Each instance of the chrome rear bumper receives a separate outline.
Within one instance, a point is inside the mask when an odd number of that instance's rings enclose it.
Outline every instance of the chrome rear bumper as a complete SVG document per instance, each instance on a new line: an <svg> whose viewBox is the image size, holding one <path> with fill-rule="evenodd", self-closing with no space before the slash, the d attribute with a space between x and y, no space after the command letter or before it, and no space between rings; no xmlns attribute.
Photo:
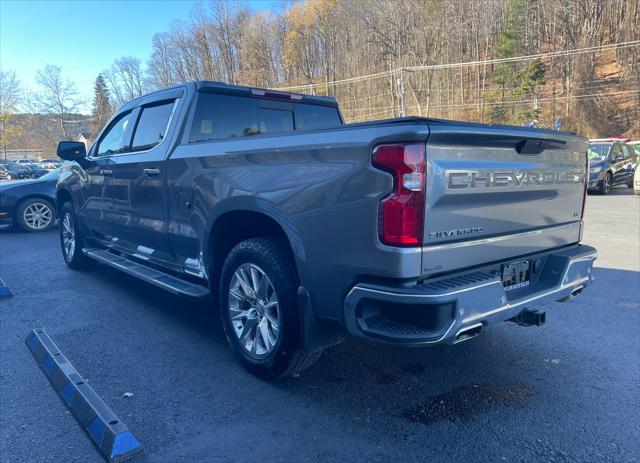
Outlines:
<svg viewBox="0 0 640 463"><path fill-rule="evenodd" d="M575 245L552 252L526 257L540 261L540 268L528 286L506 292L500 279L489 267L449 277L428 280L424 283L408 287L390 287L364 283L355 285L346 297L344 307L346 327L352 335L397 343L421 345L458 342L478 333L482 328L497 322L513 319L526 310L552 302L571 299L593 281L592 268L598 253L594 248L582 245Z"/></svg>

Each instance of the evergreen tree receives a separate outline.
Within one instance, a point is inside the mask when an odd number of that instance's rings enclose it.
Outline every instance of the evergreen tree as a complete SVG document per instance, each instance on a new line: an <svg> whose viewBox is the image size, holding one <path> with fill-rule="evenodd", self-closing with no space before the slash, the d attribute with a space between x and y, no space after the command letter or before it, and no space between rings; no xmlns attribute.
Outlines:
<svg viewBox="0 0 640 463"><path fill-rule="evenodd" d="M517 71L518 63L500 63L494 67L492 80L497 89L490 92L487 99L492 104L489 109L489 117L494 122L508 122L510 118L508 113L509 101L512 97L513 87L518 82ZM499 59L511 58L517 55L520 50L520 42L523 19L526 15L527 4L525 0L507 0L507 14L505 27L494 47L495 57Z"/></svg>
<svg viewBox="0 0 640 463"><path fill-rule="evenodd" d="M95 136L99 133L110 118L113 112L113 108L110 102L110 96L108 87L102 74L99 74L95 81L94 88L93 111L93 131Z"/></svg>

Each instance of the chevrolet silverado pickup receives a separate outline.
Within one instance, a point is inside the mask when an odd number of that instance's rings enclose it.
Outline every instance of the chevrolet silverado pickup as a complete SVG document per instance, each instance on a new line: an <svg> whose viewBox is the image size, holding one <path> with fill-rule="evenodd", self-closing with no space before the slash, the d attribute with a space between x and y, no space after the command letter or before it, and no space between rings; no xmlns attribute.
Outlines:
<svg viewBox="0 0 640 463"><path fill-rule="evenodd" d="M572 299L591 282L596 249L580 244L588 176L587 141L573 134L529 128L480 124L411 117L344 125L336 100L330 97L295 94L209 82L191 82L146 95L121 106L87 152L80 142L60 142L57 155L64 160L56 192L62 254L70 269L84 269L98 261L185 298L210 300L218 308L228 342L242 364L257 376L276 377L303 370L317 359L321 351L349 334L373 340L415 346L457 343L474 337L490 325L506 320L526 326L545 322L544 304Z"/></svg>

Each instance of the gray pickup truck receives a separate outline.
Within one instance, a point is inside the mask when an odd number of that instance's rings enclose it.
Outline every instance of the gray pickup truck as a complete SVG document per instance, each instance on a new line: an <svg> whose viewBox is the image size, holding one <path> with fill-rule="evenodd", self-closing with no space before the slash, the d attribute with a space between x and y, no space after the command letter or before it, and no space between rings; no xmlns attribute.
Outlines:
<svg viewBox="0 0 640 463"><path fill-rule="evenodd" d="M581 243L587 175L587 140L569 133L411 117L345 125L335 99L197 81L157 92L135 99L121 107L87 152L80 142L60 142L57 155L65 160L56 193L63 258L71 269L82 269L98 261L183 297L216 301L227 338L242 364L259 377L276 377L300 371L317 359L321 351L349 334L373 340L409 345L453 344L474 337L494 322L509 321L524 325L541 325L546 314L535 308L547 303L572 299L591 282L596 250Z"/></svg>

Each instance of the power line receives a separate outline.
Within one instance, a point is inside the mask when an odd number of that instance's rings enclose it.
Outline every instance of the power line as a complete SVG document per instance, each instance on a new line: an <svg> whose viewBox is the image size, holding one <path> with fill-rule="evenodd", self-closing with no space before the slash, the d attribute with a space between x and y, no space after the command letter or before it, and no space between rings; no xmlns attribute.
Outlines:
<svg viewBox="0 0 640 463"><path fill-rule="evenodd" d="M536 102L547 102L555 100L564 100L569 99L578 101L591 100L606 96L614 96L638 93L640 95L640 89L638 90L622 91L590 94L582 95L574 95L550 97L536 99L520 100L507 100L503 102L483 102L484 107L507 105L517 106L528 105ZM361 114L348 119L350 123L364 121L383 116L392 116L399 108L396 106L388 106L388 107L366 108L377 111L373 113ZM481 103L477 101L468 103L449 105L429 105L428 109L444 109L455 108L474 107Z"/></svg>
<svg viewBox="0 0 640 463"><path fill-rule="evenodd" d="M580 85L570 85L568 89L570 91L581 90L595 88L601 88L611 86L624 86L635 85L635 82L627 81L618 81L614 80L604 81L597 81L580 81ZM413 89L413 92L422 97L430 94L433 98L433 95L448 94L456 94L461 91L457 88L449 88L441 89L433 88L429 89L423 88L421 89ZM494 90L514 90L522 87L518 85L500 86L494 86L488 85L484 87L480 87L480 92L485 93ZM544 92L551 92L551 86L549 82L547 84L538 86L539 89ZM466 87L472 93L476 93L477 87ZM563 88L561 83L556 83L556 91ZM595 82L591 85L581 85L586 84L590 82Z"/></svg>
<svg viewBox="0 0 640 463"><path fill-rule="evenodd" d="M635 45L640 45L640 40L624 42L614 44L604 45L571 50L567 50L554 52L505 58L445 64L439 65L430 65L401 68L406 71L412 71L445 69L491 64L498 64L549 58L571 56L614 48L618 49L631 47Z"/></svg>
<svg viewBox="0 0 640 463"><path fill-rule="evenodd" d="M499 102L491 102L479 100L457 104L437 105L429 105L430 108L442 108L472 106L482 104L487 105L498 105L514 103L519 103L524 101L533 103L536 101L545 101L555 99L560 99L569 97L574 98L582 96L578 93L573 95L558 95L546 97L538 97L538 99L522 100L507 100L503 103ZM622 83L616 82L602 82L599 84L570 87L569 92L592 90L591 91L602 89L613 86L622 87L634 84L633 82L626 82ZM361 113L374 110L377 111L384 109L395 108L395 106L389 105L384 106L376 106L370 107L366 106L356 107L347 107L341 106L341 112L357 112ZM449 91L440 92L436 91L431 94L431 98L436 98L442 93L451 93L450 89ZM594 95L607 95L610 93L594 93ZM486 89L481 92L484 94L493 89ZM424 90L416 93L423 95L426 91ZM415 104L408 104L407 107L415 107ZM391 95L391 93L378 95L378 96ZM348 101L352 103L361 99ZM426 107L426 103L420 106ZM635 92L631 89L630 93Z"/></svg>
<svg viewBox="0 0 640 463"><path fill-rule="evenodd" d="M514 57L454 63L404 67L394 69L366 75L332 81L321 83L315 83L295 86L279 87L278 90L288 91L313 89L325 87L341 84L351 83L378 78L391 76L404 72L410 72L426 70L437 70L482 65L508 63L538 59L572 56L611 49L618 49L627 48L640 45L640 40L630 41L591 47L530 55L526 55Z"/></svg>
<svg viewBox="0 0 640 463"><path fill-rule="evenodd" d="M429 105L429 109L436 109L459 108L482 105L487 106L501 106L529 104L548 101L572 99L578 100L587 99L595 99L601 97L628 94L640 93L640 89L637 90L632 90L600 93L596 93L583 95L579 94L575 95L556 96L550 97L543 97L535 99L517 100L506 100L503 102L476 101L465 103L446 105Z"/></svg>

